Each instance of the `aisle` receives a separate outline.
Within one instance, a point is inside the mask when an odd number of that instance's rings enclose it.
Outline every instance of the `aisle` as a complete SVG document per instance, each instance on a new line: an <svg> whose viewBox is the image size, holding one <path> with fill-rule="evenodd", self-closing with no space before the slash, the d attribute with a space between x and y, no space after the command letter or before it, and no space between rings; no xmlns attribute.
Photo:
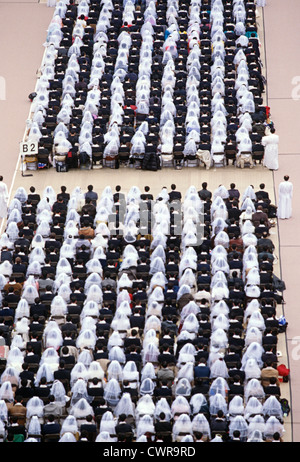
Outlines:
<svg viewBox="0 0 300 462"><path fill-rule="evenodd" d="M12 183L19 154L19 144L22 140L30 107L28 96L35 88L36 80L36 72L40 65L44 51L43 44L46 38L47 30L54 11L44 5L39 4L37 0L30 2L21 1L5 2L0 0L0 52L2 64L0 74L0 124L1 156L1 173L9 188Z"/></svg>
<svg viewBox="0 0 300 462"><path fill-rule="evenodd" d="M296 299L297 293L300 251L299 235L300 231L300 210L297 199L300 193L300 148L298 138L298 134L300 130L300 72L300 53L299 49L300 37L299 23L300 15L300 3L296 0L287 0L283 3L279 0L269 0L264 10L264 20L266 44L268 88L268 101L277 131L280 137L279 170L274 173L274 188L277 197L279 183L285 174L289 174L294 187L293 215L291 219L279 222L280 249L282 276L287 288L285 295L285 313L289 324L287 332L287 344L291 374L291 384L293 431L293 441L300 441L300 403L297 396L300 383L299 352L300 328L300 317ZM285 32L283 41L280 31Z"/></svg>

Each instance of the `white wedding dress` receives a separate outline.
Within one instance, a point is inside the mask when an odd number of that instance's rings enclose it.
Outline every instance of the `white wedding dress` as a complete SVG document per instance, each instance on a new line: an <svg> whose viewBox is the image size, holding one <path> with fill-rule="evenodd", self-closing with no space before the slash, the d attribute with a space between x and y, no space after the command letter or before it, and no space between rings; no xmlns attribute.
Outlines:
<svg viewBox="0 0 300 462"><path fill-rule="evenodd" d="M8 194L8 190L7 186L4 182L0 182L0 218L6 218L7 214L7 210Z"/></svg>
<svg viewBox="0 0 300 462"><path fill-rule="evenodd" d="M265 148L263 163L264 166L271 170L278 170L278 152L279 136L275 134L269 134L271 135L264 136L262 139L262 144Z"/></svg>
<svg viewBox="0 0 300 462"><path fill-rule="evenodd" d="M287 219L291 217L292 213L292 204L293 188L293 184L289 181L284 181L279 184L279 197L277 213L278 218L283 219Z"/></svg>

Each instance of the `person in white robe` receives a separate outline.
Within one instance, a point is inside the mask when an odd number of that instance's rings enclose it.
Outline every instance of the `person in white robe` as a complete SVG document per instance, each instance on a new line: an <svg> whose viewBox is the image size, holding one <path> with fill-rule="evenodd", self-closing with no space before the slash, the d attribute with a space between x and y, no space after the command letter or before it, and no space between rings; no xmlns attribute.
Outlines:
<svg viewBox="0 0 300 462"><path fill-rule="evenodd" d="M289 180L289 176L287 175L285 176L284 177L284 181L282 181L279 185L279 197L278 204L277 215L279 219L288 219L291 217L292 213L292 205L293 189L293 185Z"/></svg>
<svg viewBox="0 0 300 462"><path fill-rule="evenodd" d="M0 176L0 219L5 218L6 218L7 214L8 192L8 189L6 184L3 182L3 178L4 177Z"/></svg>
<svg viewBox="0 0 300 462"><path fill-rule="evenodd" d="M275 133L275 129L271 127L270 132L271 133L267 135L262 138L262 144L265 148L263 163L264 166L271 170L278 170L278 154L279 136Z"/></svg>

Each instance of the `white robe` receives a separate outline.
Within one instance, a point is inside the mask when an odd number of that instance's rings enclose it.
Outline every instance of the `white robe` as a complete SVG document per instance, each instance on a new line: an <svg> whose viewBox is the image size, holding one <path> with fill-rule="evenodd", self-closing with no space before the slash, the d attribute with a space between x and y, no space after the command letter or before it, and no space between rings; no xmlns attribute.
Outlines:
<svg viewBox="0 0 300 462"><path fill-rule="evenodd" d="M287 219L291 217L292 213L292 204L293 188L293 184L289 181L284 181L279 184L279 197L277 213L278 218L283 219Z"/></svg>
<svg viewBox="0 0 300 462"><path fill-rule="evenodd" d="M279 139L278 135L274 134L269 134L271 135L264 136L262 139L262 144L265 148L263 163L264 166L271 170L278 170L278 149Z"/></svg>
<svg viewBox="0 0 300 462"><path fill-rule="evenodd" d="M6 183L0 182L0 218L6 218L7 214L7 209L8 195L8 191Z"/></svg>
<svg viewBox="0 0 300 462"><path fill-rule="evenodd" d="M262 7L266 6L266 0L257 0L257 5L258 7Z"/></svg>

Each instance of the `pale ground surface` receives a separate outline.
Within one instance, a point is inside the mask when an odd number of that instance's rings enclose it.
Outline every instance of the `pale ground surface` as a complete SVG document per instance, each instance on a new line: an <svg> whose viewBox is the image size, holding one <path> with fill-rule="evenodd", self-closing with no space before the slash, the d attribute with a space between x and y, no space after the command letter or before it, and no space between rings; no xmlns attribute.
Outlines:
<svg viewBox="0 0 300 462"><path fill-rule="evenodd" d="M32 177L22 177L18 161L19 143L23 137L27 119L30 111L28 96L34 89L36 81L36 73L42 60L46 31L52 17L53 10L45 6L46 0L7 2L0 0L0 50L4 66L1 74L6 83L6 101L0 100L1 113L0 138L2 142L1 159L1 172L9 188L12 197L17 187L21 185L28 189L33 183L41 194L46 186L51 185L58 191L63 183L70 192L78 184L84 191L91 183L100 195L105 186L109 185L113 188L119 183L126 194L133 184L143 188L147 183L155 196L163 186L169 188L171 183L176 183L178 189L185 192L191 184L199 189L204 180L212 191L222 183L227 187L234 181L241 192L251 183L256 189L261 182L265 183L274 204L277 199L278 185L284 174L290 174L295 188L295 197L298 196L300 185L297 181L300 173L300 150L297 143L299 102L292 100L292 77L300 75L300 59L291 60L299 55L297 35L300 15L300 3L296 0L286 0L283 13L281 0L273 0L263 11L259 10L260 37L262 42L262 59L266 52L266 64L264 68L268 81L266 100L271 108L272 117L280 137L280 169L273 173L260 166L242 171L231 167L208 171L196 168L186 168L182 170L165 169L158 172L147 172L131 169L78 171L58 174L54 170L25 173L33 173ZM294 345L295 337L300 337L299 317L295 303L298 263L300 255L300 247L297 232L300 228L300 212L294 199L294 215L289 221L280 222L278 228L272 228L272 238L275 244L278 261L274 267L275 273L285 281L286 285L284 312L289 322L287 335L281 334L278 348L282 355L279 362L291 367L291 384L282 384L282 395L288 398L293 411L285 423L285 441L300 441L300 431L299 422L300 404L296 392L300 379L298 356ZM14 18L14 36L9 41L11 27L7 17ZM283 42L278 30L284 30L288 36ZM279 55L285 64L279 66ZM266 39L266 48L264 42L263 26ZM282 308L278 307L278 316Z"/></svg>

